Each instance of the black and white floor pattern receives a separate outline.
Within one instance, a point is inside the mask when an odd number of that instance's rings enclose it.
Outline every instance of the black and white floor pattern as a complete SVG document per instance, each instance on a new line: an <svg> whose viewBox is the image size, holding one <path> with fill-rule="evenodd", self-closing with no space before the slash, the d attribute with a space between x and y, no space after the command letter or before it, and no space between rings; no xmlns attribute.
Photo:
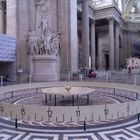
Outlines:
<svg viewBox="0 0 140 140"><path fill-rule="evenodd" d="M60 127L54 128L49 128L47 127L35 126L19 125L17 129L15 127L13 123L6 120L0 119L0 140L140 140L140 122L138 122L137 117L138 116L134 116L130 118L117 123L116 122L108 124L105 124L96 126L91 126L87 127L86 131L83 130L83 127L73 128L58 128Z"/></svg>

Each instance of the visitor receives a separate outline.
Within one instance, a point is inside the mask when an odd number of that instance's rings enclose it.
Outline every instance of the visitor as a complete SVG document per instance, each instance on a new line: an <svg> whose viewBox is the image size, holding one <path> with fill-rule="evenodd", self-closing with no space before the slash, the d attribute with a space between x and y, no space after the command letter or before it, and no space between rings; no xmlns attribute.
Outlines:
<svg viewBox="0 0 140 140"><path fill-rule="evenodd" d="M86 76L86 71L84 67L82 65L80 68L80 74L82 74L82 78L85 78Z"/></svg>
<svg viewBox="0 0 140 140"><path fill-rule="evenodd" d="M88 73L88 78L96 78L96 74L91 68Z"/></svg>

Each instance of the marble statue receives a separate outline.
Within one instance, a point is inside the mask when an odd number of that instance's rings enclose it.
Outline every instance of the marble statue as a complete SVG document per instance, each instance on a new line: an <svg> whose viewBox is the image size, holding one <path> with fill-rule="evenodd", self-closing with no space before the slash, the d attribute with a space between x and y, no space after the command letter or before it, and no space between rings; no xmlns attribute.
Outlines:
<svg viewBox="0 0 140 140"><path fill-rule="evenodd" d="M30 54L34 54L32 55L37 54L38 54L39 50L38 49L38 35L36 31L32 29L28 34L27 37L27 39L30 51Z"/></svg>
<svg viewBox="0 0 140 140"><path fill-rule="evenodd" d="M55 55L55 56L59 54L60 46L60 33L49 33L46 35L38 31L32 30L28 33L27 38L28 43L29 47L31 56L32 55L45 55L43 54L51 55Z"/></svg>
<svg viewBox="0 0 140 140"><path fill-rule="evenodd" d="M47 18L49 18L47 16L49 12L47 11L49 11L48 8L48 0L34 0L34 4L36 8L35 23L35 27L36 31L39 27L40 25L41 29L40 27L41 30L43 28L41 26L45 27L47 22Z"/></svg>
<svg viewBox="0 0 140 140"><path fill-rule="evenodd" d="M39 49L38 54L41 55L45 54L44 43L44 36L40 33L38 36L38 51Z"/></svg>
<svg viewBox="0 0 140 140"><path fill-rule="evenodd" d="M57 55L59 54L60 46L61 48L60 43L60 33L58 32L59 33L54 33L52 37L51 44L51 53L56 56Z"/></svg>
<svg viewBox="0 0 140 140"><path fill-rule="evenodd" d="M47 54L51 54L51 46L52 34L49 33L44 39L44 47Z"/></svg>
<svg viewBox="0 0 140 140"><path fill-rule="evenodd" d="M47 18L43 16L41 20L40 26L41 30L41 32L45 37L47 35L48 31L48 23Z"/></svg>
<svg viewBox="0 0 140 140"><path fill-rule="evenodd" d="M53 33L50 31L48 18L46 12L46 11L48 7L48 0L34 0L34 3L36 7L36 17L35 21L37 26L33 28L35 29L30 31L29 32L27 36L28 45L30 50L30 54L33 55L58 55L60 46L60 33Z"/></svg>

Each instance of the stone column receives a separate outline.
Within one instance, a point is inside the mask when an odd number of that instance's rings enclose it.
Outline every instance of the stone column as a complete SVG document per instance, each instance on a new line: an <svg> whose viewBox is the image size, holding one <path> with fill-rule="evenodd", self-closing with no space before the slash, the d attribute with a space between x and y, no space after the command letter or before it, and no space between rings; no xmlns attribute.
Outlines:
<svg viewBox="0 0 140 140"><path fill-rule="evenodd" d="M2 3L4 1L0 0L0 33L4 33L4 9Z"/></svg>
<svg viewBox="0 0 140 140"><path fill-rule="evenodd" d="M98 39L98 69L101 70L103 69L103 58L102 45L102 39L99 34Z"/></svg>
<svg viewBox="0 0 140 140"><path fill-rule="evenodd" d="M89 21L88 12L89 14L88 7L88 0L83 0L82 7L82 63L84 67L89 67Z"/></svg>
<svg viewBox="0 0 140 140"><path fill-rule="evenodd" d="M119 68L119 61L120 57L119 52L120 54L119 49L119 23L116 23L115 28L115 63L117 71Z"/></svg>
<svg viewBox="0 0 140 140"><path fill-rule="evenodd" d="M7 34L11 35L16 36L18 29L19 25L17 25L21 23L17 23L19 19L18 18L19 15L17 15L21 13L20 12L22 6L22 8L25 10L23 11L28 11L28 8L26 7L24 7L24 5L21 6L20 8L18 7L18 12L17 9L17 3L19 4L18 6L19 6L22 2L23 3L23 1L11 0L6 0L6 34ZM24 19L21 15L20 15L20 19L21 19L23 23ZM25 25L27 24L24 24L23 27L27 27ZM18 35L19 37L19 34Z"/></svg>
<svg viewBox="0 0 140 140"><path fill-rule="evenodd" d="M109 67L112 71L114 68L114 20L115 19L111 18L109 20Z"/></svg>
<svg viewBox="0 0 140 140"><path fill-rule="evenodd" d="M96 54L95 41L95 22L94 20L91 24L91 67L95 69L96 63Z"/></svg>

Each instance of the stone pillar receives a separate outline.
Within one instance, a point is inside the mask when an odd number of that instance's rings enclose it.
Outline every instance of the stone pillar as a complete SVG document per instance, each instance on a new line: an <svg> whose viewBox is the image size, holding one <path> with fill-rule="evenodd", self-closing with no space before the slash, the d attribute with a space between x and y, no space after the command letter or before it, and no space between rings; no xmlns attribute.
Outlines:
<svg viewBox="0 0 140 140"><path fill-rule="evenodd" d="M15 31L17 31L17 27L18 23L17 24L18 16L20 15L18 15L21 9L19 7L17 12L17 3L19 3L23 1L10 0L6 0L6 34L14 36L16 36L17 32ZM28 11L26 7L25 8L23 4L22 7L24 7L23 9L27 11ZM21 20L22 19L23 22L24 18L20 16ZM24 25L25 27L25 24Z"/></svg>
<svg viewBox="0 0 140 140"><path fill-rule="evenodd" d="M96 54L95 41L95 22L94 20L91 24L91 67L95 69L96 63Z"/></svg>
<svg viewBox="0 0 140 140"><path fill-rule="evenodd" d="M71 74L73 74L73 72L77 72L78 70L78 50L79 52L78 47L78 40L77 25L77 1L75 1L69 0L70 9L69 13L70 11L70 17L69 15L70 20L69 23L70 27L69 36L69 48L70 52L69 50L70 56L70 66Z"/></svg>
<svg viewBox="0 0 140 140"><path fill-rule="evenodd" d="M4 1L0 0L0 33L4 33L4 9L2 3Z"/></svg>
<svg viewBox="0 0 140 140"><path fill-rule="evenodd" d="M89 67L89 21L88 12L89 14L88 7L88 0L83 0L82 7L82 63L84 67Z"/></svg>
<svg viewBox="0 0 140 140"><path fill-rule="evenodd" d="M101 70L103 69L103 58L102 45L102 39L99 34L98 39L98 69Z"/></svg>
<svg viewBox="0 0 140 140"><path fill-rule="evenodd" d="M109 20L109 67L112 71L114 68L114 57L115 59L114 54L114 20L115 19L111 18Z"/></svg>
<svg viewBox="0 0 140 140"><path fill-rule="evenodd" d="M60 38L61 42L60 57L60 64L61 76L60 74L61 79L66 80L68 80L68 76L69 78L71 73L71 77L73 72L77 72L78 70L78 53L77 36L77 1L75 0L74 1L68 0L59 0L58 2L57 19L59 19L57 24L58 30L61 34ZM50 0L53 1L57 1L55 0Z"/></svg>
<svg viewBox="0 0 140 140"><path fill-rule="evenodd" d="M119 23L116 23L115 28L115 63L117 71L119 68L119 62L120 58L119 45L120 47L119 40Z"/></svg>

